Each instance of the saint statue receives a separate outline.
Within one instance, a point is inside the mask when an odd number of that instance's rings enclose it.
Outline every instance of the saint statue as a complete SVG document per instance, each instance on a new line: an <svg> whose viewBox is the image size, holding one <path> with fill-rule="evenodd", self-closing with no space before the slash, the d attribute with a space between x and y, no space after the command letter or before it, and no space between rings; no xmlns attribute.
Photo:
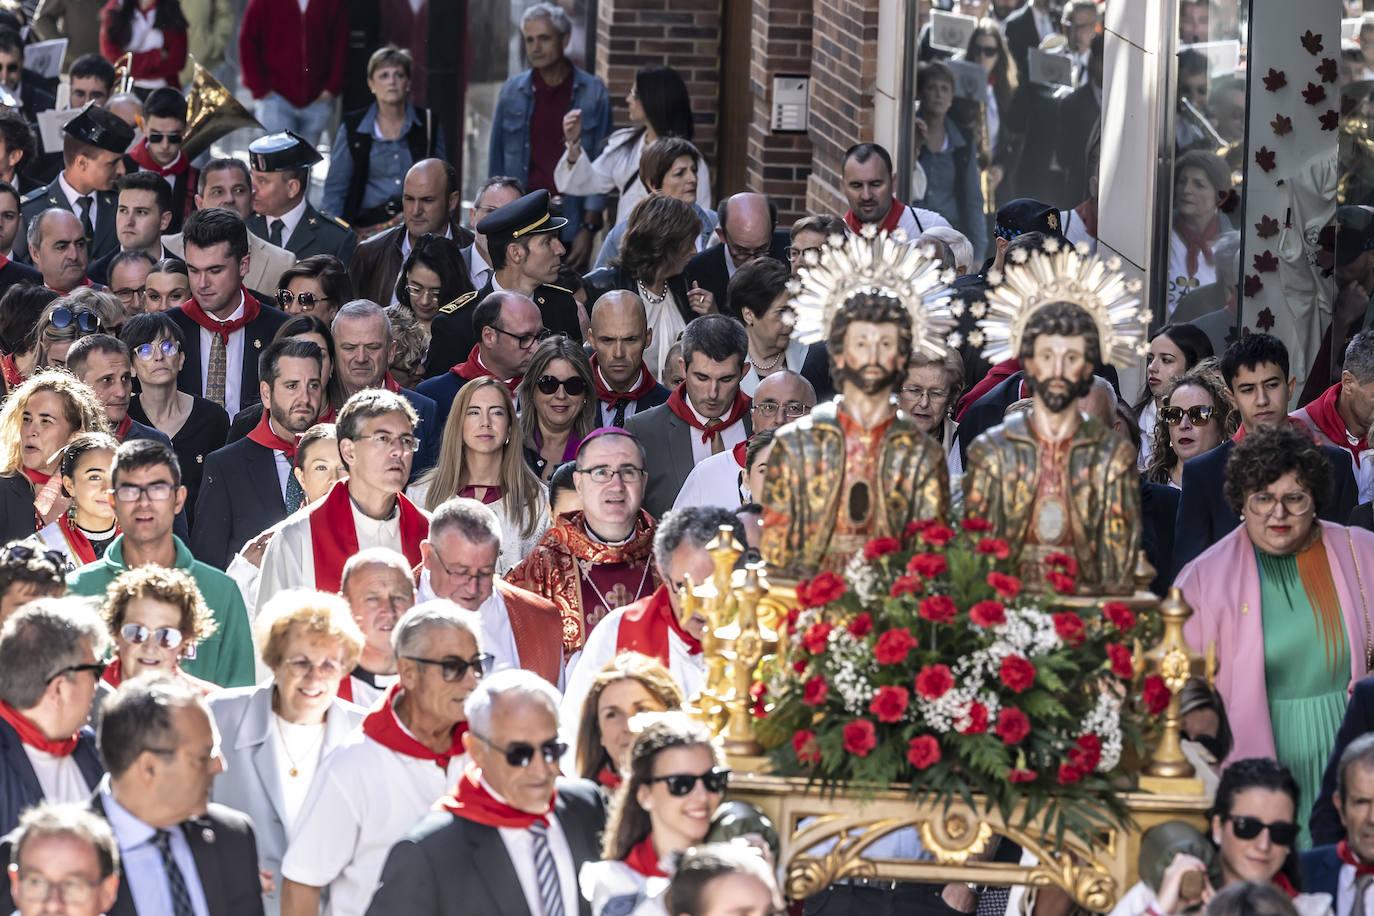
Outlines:
<svg viewBox="0 0 1374 916"><path fill-rule="evenodd" d="M1014 352L1020 360L1033 405L978 436L968 450L963 486L966 516L989 519L996 535L1009 543L1027 586L1044 589L1050 569L1047 559L1060 553L1076 560L1079 592L1090 594L1123 594L1133 591L1133 571L1140 542L1140 486L1132 447L1111 429L1079 412L1078 400L1091 390L1093 374L1105 354L1133 357L1141 335L1130 328L1140 317L1120 275L1070 249L1057 249L1009 267L1003 284L990 297L982 325L985 357L997 362Z"/></svg>
<svg viewBox="0 0 1374 916"><path fill-rule="evenodd" d="M822 569L840 570L871 539L883 536L900 538L909 522L946 517L949 506L948 470L943 448L897 408L893 395L904 378L914 346L942 355L942 332L951 324L938 268L925 253L909 249L896 238L872 233L847 239L825 250L819 263L804 269L801 293L793 301L800 340L828 322L827 346L838 398L776 431L762 495L764 515L760 549L772 577L783 582L809 578Z"/></svg>

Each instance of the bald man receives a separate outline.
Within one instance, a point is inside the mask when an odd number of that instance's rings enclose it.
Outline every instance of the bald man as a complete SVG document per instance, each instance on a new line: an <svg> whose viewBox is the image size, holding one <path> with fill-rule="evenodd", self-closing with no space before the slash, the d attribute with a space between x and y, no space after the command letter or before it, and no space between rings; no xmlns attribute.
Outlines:
<svg viewBox="0 0 1374 916"><path fill-rule="evenodd" d="M593 305L587 342L593 347L592 362L598 397L596 427L612 425L622 428L629 417L666 402L671 391L655 379L646 362L645 352L653 343L652 329L648 327L644 305L637 294L624 290L613 290L604 294Z"/></svg>
<svg viewBox="0 0 1374 916"><path fill-rule="evenodd" d="M800 374L784 369L766 376L758 385L755 391L751 408L754 433L775 428L808 414L818 401L813 384Z"/></svg>
<svg viewBox="0 0 1374 916"><path fill-rule="evenodd" d="M718 209L719 224L716 233L719 243L694 256L684 272L688 288L694 284L713 293L718 309L725 311L727 287L736 270L751 261L761 257L771 257L787 265L786 250L791 241L787 230L776 230L776 210L765 195L749 192L742 192L725 199Z"/></svg>
<svg viewBox="0 0 1374 916"><path fill-rule="evenodd" d="M472 244L474 234L453 217L459 210L461 196L452 166L440 159L430 158L414 163L406 173L402 191L402 223L397 226L366 241L356 249L349 265L349 273L356 295L385 306L397 302L397 283L401 270L415 243L425 234L440 235L452 241L460 249ZM465 271L452 298L475 289ZM439 301L435 306L447 304Z"/></svg>

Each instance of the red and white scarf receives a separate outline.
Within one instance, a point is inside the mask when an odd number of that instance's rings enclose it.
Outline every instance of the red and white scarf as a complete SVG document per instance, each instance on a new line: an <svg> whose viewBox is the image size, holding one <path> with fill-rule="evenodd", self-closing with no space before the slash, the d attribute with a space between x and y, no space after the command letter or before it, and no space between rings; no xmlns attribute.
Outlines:
<svg viewBox="0 0 1374 916"><path fill-rule="evenodd" d="M465 753L462 738L468 729L467 722L458 722L453 729L450 747L442 752L435 752L406 731L395 714L394 703L402 685L398 682L391 685L376 705L363 719L362 730L364 735L396 753L423 760L432 761L442 769L446 770L451 760Z"/></svg>
<svg viewBox="0 0 1374 916"><path fill-rule="evenodd" d="M702 432L702 443L709 443L714 437L745 417L748 413L751 405L751 399L741 391L737 390L734 402L727 416L721 419L704 423L700 420L686 400L686 385L683 381L666 400L670 410L691 427Z"/></svg>
<svg viewBox="0 0 1374 916"><path fill-rule="evenodd" d="M880 231L893 232L898 228L903 214L907 208L905 204L894 198L886 216L876 228ZM844 221L851 231L857 233L862 231L864 224L857 219L851 210L844 215Z"/></svg>
<svg viewBox="0 0 1374 916"><path fill-rule="evenodd" d="M309 516L316 589L328 593L339 591L343 567L349 558L359 551L359 544L352 512L352 503L346 479L336 482L324 499L309 510ZM421 563L420 542L428 537L428 521L425 514L399 492L396 496L402 551L412 568Z"/></svg>
<svg viewBox="0 0 1374 916"><path fill-rule="evenodd" d="M97 558L93 545L82 530L75 524L68 514L64 513L58 519L58 526L68 546L71 556L78 561L78 565L84 565L94 562ZM115 533L117 534L119 530L116 524Z"/></svg>

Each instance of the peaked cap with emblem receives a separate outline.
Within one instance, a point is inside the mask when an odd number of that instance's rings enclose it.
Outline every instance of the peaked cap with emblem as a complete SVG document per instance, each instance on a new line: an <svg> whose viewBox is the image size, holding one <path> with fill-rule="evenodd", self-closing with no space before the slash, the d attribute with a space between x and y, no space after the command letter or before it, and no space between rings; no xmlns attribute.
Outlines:
<svg viewBox="0 0 1374 916"><path fill-rule="evenodd" d="M67 122L63 128L64 132L80 141L110 152L122 154L126 152L134 139L135 133L133 128L116 115L99 106L94 102L88 102L77 115Z"/></svg>
<svg viewBox="0 0 1374 916"><path fill-rule="evenodd" d="M530 193L496 210L481 220L475 230L488 238L489 243L504 244L536 234L557 232L568 224L565 218L551 216L549 212L550 196L548 190L539 190Z"/></svg>
<svg viewBox="0 0 1374 916"><path fill-rule="evenodd" d="M277 172L309 168L323 158L313 145L289 129L255 139L249 146L249 156L251 168L261 172Z"/></svg>
<svg viewBox="0 0 1374 916"><path fill-rule="evenodd" d="M998 237L1010 240L1029 232L1040 232L1055 239L1064 240L1058 210L1053 206L1031 198L1019 198L1008 202L998 209L996 216L995 230Z"/></svg>

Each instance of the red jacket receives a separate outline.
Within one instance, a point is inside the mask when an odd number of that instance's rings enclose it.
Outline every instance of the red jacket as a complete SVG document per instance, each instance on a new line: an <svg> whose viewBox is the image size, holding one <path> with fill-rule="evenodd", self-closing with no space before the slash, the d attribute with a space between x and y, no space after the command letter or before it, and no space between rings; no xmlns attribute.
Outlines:
<svg viewBox="0 0 1374 916"><path fill-rule="evenodd" d="M305 107L313 102L326 90L337 97L342 90L345 74L348 31L347 5L343 0L310 0L304 16L297 0L250 0L244 15L239 41L242 82L258 100L275 91L294 107ZM279 129L278 125L265 125L269 131Z"/></svg>
<svg viewBox="0 0 1374 916"><path fill-rule="evenodd" d="M178 86L177 76L186 63L187 47L187 32L183 29L163 32L163 48L132 54L131 75L133 79L164 80L168 86ZM126 52L126 48L116 44L111 40L109 32L110 22L115 12L121 5L121 0L109 0L102 9L99 43L101 56L114 63Z"/></svg>

